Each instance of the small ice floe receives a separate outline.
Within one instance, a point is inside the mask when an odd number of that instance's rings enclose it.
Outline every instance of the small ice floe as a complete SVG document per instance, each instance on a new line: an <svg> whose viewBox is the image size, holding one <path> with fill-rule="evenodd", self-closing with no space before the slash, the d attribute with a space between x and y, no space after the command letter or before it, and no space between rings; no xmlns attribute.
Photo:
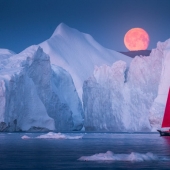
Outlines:
<svg viewBox="0 0 170 170"><path fill-rule="evenodd" d="M30 139L32 137L30 137L26 135L25 135L20 138L25 139Z"/></svg>
<svg viewBox="0 0 170 170"><path fill-rule="evenodd" d="M114 154L113 152L109 151L105 152L107 153L101 153L90 156L83 156L78 159L78 160L83 161L124 161L137 162L148 161L152 161L159 160L160 158L152 153L148 152L149 153L144 154L133 152L129 154Z"/></svg>
<svg viewBox="0 0 170 170"><path fill-rule="evenodd" d="M83 136L72 136L66 135L59 133L49 132L49 133L42 135L41 135L35 138L46 139L82 139Z"/></svg>

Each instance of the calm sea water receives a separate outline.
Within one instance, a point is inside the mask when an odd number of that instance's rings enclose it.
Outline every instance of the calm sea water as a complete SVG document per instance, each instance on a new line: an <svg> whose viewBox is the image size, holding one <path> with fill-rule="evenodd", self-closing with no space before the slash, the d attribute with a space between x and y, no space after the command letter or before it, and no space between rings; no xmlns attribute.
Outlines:
<svg viewBox="0 0 170 170"><path fill-rule="evenodd" d="M145 153L150 152L158 156L170 158L170 137L160 137L158 133L152 134L138 134L134 133L130 134L126 133L68 133L72 136L83 135L82 139L75 140L61 139L63 140L51 139L39 139L33 138L24 140L20 138L24 135L35 137L44 133L38 133L34 134L28 133L0 133L0 170L10 169L11 170L15 169L20 170L20 169L24 170L26 169L41 170L45 169L49 170L60 169L58 170L67 169L71 170L77 169L81 170L100 169L162 169L170 169L170 160L163 160L159 159L155 161L134 162L116 161L100 161L96 162L88 161L79 161L78 159L82 156L88 156L93 155L97 153L106 153L106 151L111 151L117 154L129 154L132 152Z"/></svg>

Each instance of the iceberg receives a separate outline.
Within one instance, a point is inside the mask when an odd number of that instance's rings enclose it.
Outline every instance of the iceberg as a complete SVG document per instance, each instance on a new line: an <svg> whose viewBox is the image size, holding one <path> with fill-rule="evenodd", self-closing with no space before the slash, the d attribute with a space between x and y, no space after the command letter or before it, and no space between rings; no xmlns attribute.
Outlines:
<svg viewBox="0 0 170 170"><path fill-rule="evenodd" d="M88 131L92 130L97 131L153 131L158 128L160 128L168 91L170 84L169 68L170 60L170 39L162 43L158 41L157 48L152 50L150 56L137 56L133 59L129 57L112 50L106 49L96 42L90 35L80 32L61 23L56 29L51 37L38 45L31 46L18 54L6 49L0 49L0 131L55 131L85 130Z"/></svg>
<svg viewBox="0 0 170 170"><path fill-rule="evenodd" d="M153 131L157 128L161 126L162 117L164 112L165 105L169 87L170 87L170 77L169 75L170 71L169 67L170 61L170 40L168 40L164 43L158 43L157 48L152 50L150 56L136 56L131 62L129 67L126 62L121 60L113 63L112 66L104 65L95 68L92 76L87 79L84 83L83 88L83 101L85 116L85 123L84 125L86 130L107 131Z"/></svg>
<svg viewBox="0 0 170 170"><path fill-rule="evenodd" d="M82 90L83 82L92 74L95 67L96 66L100 66L104 64L111 66L115 61L122 60L126 62L129 65L132 59L131 58L112 50L107 49L102 46L95 41L89 34L82 33L75 29L69 27L63 23L61 23L56 29L51 37L47 40L39 44L43 48L44 52L50 56L51 63L59 66L63 68L70 73L71 76L75 85L77 91L79 95L80 99L82 99Z"/></svg>
<svg viewBox="0 0 170 170"><path fill-rule="evenodd" d="M0 64L4 66L1 68L0 72L0 129L3 131L25 131L38 129L45 130L54 130L61 131L80 130L83 126L83 111L82 106L73 82L71 76L63 69L57 66L51 66L50 59L48 55L44 53L41 47L35 46L31 46L19 54L13 55L5 59L0 60Z"/></svg>
<svg viewBox="0 0 170 170"><path fill-rule="evenodd" d="M170 86L170 66L169 68L170 62L170 39L166 40L168 41L162 42L158 42L157 47L157 51L155 51L156 55L163 59L162 60L161 64L162 68L160 71L161 77L160 75L160 80L158 88L158 91L151 108L150 109L149 120L153 131L160 128L161 126L162 121L164 113L166 103Z"/></svg>

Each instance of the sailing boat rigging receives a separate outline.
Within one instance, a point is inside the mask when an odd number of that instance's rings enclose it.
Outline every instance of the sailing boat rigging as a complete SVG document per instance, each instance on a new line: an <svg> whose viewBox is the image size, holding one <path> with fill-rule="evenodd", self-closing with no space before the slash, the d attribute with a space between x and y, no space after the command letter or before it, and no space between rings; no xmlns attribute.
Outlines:
<svg viewBox="0 0 170 170"><path fill-rule="evenodd" d="M170 88L169 91L166 105L163 119L162 124L162 126L160 127L165 128L170 128ZM162 136L170 136L170 129L165 131L161 130L157 130L160 134Z"/></svg>

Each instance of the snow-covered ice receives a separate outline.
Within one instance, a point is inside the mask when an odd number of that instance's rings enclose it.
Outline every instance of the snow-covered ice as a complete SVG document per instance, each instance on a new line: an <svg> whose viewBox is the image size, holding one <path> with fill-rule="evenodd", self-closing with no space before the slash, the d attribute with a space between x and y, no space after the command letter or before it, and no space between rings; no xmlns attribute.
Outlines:
<svg viewBox="0 0 170 170"><path fill-rule="evenodd" d="M15 52L11 51L12 50L4 49L0 48L0 59L1 61L5 59L7 59L12 56L15 55ZM2 64L1 66L0 64L0 70L1 68Z"/></svg>
<svg viewBox="0 0 170 170"><path fill-rule="evenodd" d="M92 74L95 67L96 66L100 66L104 64L111 66L115 61L122 60L126 62L129 65L132 59L131 58L112 50L107 49L102 46L95 41L89 34L82 33L75 29L69 27L63 23L61 23L56 29L51 37L47 40L40 44L40 45L43 49L50 57L52 64L54 64L60 66L70 73L72 77L80 98L81 100L82 96L82 88L84 80L85 80Z"/></svg>
<svg viewBox="0 0 170 170"><path fill-rule="evenodd" d="M107 153L100 153L89 156L83 156L78 159L78 160L83 161L123 161L136 162L151 161L155 161L160 159L163 160L170 160L167 158L158 157L158 156L154 154L149 152L145 154L134 152L129 153L131 154L116 154L110 151L105 152Z"/></svg>

